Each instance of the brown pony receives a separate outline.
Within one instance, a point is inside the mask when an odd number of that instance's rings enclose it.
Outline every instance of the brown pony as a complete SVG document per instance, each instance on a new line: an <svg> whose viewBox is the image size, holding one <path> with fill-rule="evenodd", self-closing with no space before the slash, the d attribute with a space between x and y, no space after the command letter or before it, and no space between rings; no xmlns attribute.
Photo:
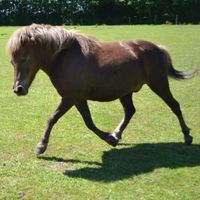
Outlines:
<svg viewBox="0 0 200 200"><path fill-rule="evenodd" d="M38 70L41 69L48 75L52 83L62 98L60 103L53 115L49 118L46 129L43 136L37 146L36 151L36 155L41 154L46 151L51 131L55 123L73 106L75 106L83 118L87 127L91 130L98 136L112 146L116 146L121 138L124 130L135 112L135 109L132 100L132 93L140 90L143 84L147 84L171 109L178 118L184 137L185 144L192 144L192 138L189 134L190 130L186 124L182 115L179 104L172 95L169 88L168 79L168 75L177 79L188 79L193 77L194 72L184 72L178 71L173 68L170 56L166 49L147 41L139 40L133 40L108 43L99 42L93 38L70 30L66 30L60 27L55 27L47 25L41 25L33 24L33 25L21 28L15 32L8 42L8 51L12 57L11 62L14 67L14 80L13 91L18 95L26 95L31 84ZM112 134L107 133L100 130L94 124L87 104L87 100L102 101L110 101L119 99L124 109L125 115L121 122Z"/></svg>

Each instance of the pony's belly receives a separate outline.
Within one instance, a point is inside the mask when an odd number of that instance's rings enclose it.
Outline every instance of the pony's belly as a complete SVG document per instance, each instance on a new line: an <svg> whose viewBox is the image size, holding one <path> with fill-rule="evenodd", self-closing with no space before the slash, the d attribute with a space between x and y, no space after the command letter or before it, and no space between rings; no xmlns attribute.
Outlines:
<svg viewBox="0 0 200 200"><path fill-rule="evenodd" d="M109 96L105 95L107 96L99 95L95 95L91 96L87 99L90 100L95 101L106 102L115 100L119 98L121 97L117 95L114 96L112 95L113 96Z"/></svg>
<svg viewBox="0 0 200 200"><path fill-rule="evenodd" d="M116 88L112 88L101 87L103 88L94 87L89 91L88 100L99 101L112 101L122 97L128 94L139 91L141 89L142 85L141 84L139 85L135 85L134 87L126 88L119 88L121 87Z"/></svg>

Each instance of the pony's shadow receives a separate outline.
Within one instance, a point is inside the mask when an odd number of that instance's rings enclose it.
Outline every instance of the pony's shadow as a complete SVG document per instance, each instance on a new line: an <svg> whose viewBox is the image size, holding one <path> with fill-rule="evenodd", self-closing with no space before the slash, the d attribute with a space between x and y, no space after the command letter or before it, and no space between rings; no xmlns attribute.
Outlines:
<svg viewBox="0 0 200 200"><path fill-rule="evenodd" d="M71 177L78 178L82 178L94 181L111 182L127 179L136 175L152 172L154 170L160 168L172 168L191 167L200 166L200 145L192 145L188 146L181 143L155 143L153 144L138 144L124 148L118 149L112 149L103 153L102 159L102 163L92 162L88 161L74 160L65 160L61 158L49 157L41 157L41 159L49 160L53 160L65 162L78 163L86 164L87 166L80 169L70 170L65 170L64 175Z"/></svg>

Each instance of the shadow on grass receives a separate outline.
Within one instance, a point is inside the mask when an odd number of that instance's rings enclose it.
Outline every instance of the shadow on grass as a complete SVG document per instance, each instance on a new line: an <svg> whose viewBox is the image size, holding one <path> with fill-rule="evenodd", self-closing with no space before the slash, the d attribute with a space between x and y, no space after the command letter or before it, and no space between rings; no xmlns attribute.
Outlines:
<svg viewBox="0 0 200 200"><path fill-rule="evenodd" d="M66 159L55 157L56 156L50 157L40 156L37 158L49 161L59 162L70 163L74 164L79 163L90 165L97 165L101 166L102 164L97 162L87 161L80 160L74 159Z"/></svg>
<svg viewBox="0 0 200 200"><path fill-rule="evenodd" d="M137 144L133 146L128 147L119 149L112 149L103 153L102 159L102 163L93 162L77 160L66 160L58 158L52 157L41 157L41 159L50 160L62 161L63 162L82 163L88 165L92 165L94 166L84 167L80 169L70 170L66 170L63 174L70 177L88 179L88 180L104 182L112 182L127 179L136 175L147 173L159 168L172 168L191 167L200 166L200 145L195 145L187 146L181 143L161 143L153 144Z"/></svg>

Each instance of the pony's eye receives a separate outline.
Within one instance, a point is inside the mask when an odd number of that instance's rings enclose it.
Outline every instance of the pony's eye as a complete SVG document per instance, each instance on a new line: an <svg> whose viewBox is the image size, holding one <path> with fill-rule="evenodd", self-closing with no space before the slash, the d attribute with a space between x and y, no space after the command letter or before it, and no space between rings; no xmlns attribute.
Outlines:
<svg viewBox="0 0 200 200"><path fill-rule="evenodd" d="M23 59L20 60L21 63L25 63L27 61L25 58Z"/></svg>

